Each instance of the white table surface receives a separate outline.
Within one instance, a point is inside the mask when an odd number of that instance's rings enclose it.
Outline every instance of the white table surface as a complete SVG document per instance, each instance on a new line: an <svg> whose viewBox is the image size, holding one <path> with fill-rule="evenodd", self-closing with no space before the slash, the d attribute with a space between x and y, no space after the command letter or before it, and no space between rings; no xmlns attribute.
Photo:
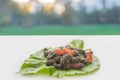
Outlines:
<svg viewBox="0 0 120 80"><path fill-rule="evenodd" d="M0 36L0 80L76 80L74 79L79 80L120 80L120 36ZM90 75L84 76L74 76L70 77L56 78L49 76L44 75L32 76L23 76L16 74L24 60L28 58L30 54L35 52L39 50L44 47L54 47L58 46L65 45L74 39L80 39L84 40L85 44L85 49L88 48L92 48L94 52L94 53L99 59L101 64L101 68L95 73Z"/></svg>

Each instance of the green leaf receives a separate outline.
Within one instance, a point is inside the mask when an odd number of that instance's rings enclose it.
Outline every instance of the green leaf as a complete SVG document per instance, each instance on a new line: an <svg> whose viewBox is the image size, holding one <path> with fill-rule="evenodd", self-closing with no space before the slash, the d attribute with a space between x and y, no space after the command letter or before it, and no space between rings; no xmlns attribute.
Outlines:
<svg viewBox="0 0 120 80"><path fill-rule="evenodd" d="M49 74L55 77L71 76L76 75L83 75L89 73L91 73L95 71L100 68L100 63L97 57L93 55L93 60L91 64L89 64L80 70L63 70L57 69L53 66L46 66L47 59L44 57L44 54L43 49L31 55L30 56L29 58L25 60L21 67L20 71L18 72L21 74L25 74L23 75L28 74L35 74L44 73ZM84 47L84 42L81 40L74 40L68 44L72 47L81 49L82 48ZM49 51L50 49L50 51L54 49L50 48L48 48Z"/></svg>
<svg viewBox="0 0 120 80"><path fill-rule="evenodd" d="M41 69L43 66L43 64L44 66L47 60L44 56L44 54L43 49L31 55L30 56L29 58L25 60L21 67L20 71L18 72L21 74L33 74L38 72L40 68Z"/></svg>
<svg viewBox="0 0 120 80"><path fill-rule="evenodd" d="M43 49L31 55L30 56L29 58L25 60L21 67L20 71L18 72L21 74L36 74L40 72L45 72L51 74L53 72L54 68L53 66L46 66L45 64L47 60L44 56L44 54ZM48 48L48 50L52 50L52 48Z"/></svg>
<svg viewBox="0 0 120 80"><path fill-rule="evenodd" d="M84 47L84 41L82 40L77 39L72 41L68 44L68 45L74 48L76 48L83 49Z"/></svg>

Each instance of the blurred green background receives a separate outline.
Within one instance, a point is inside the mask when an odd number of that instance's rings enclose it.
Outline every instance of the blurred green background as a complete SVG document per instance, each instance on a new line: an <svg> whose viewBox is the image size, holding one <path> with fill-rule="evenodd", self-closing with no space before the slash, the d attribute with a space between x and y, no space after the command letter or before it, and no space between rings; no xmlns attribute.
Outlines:
<svg viewBox="0 0 120 80"><path fill-rule="evenodd" d="M78 34L87 35L119 35L120 33L120 1L118 0L44 0L46 1L40 0L0 0L0 35L80 35Z"/></svg>

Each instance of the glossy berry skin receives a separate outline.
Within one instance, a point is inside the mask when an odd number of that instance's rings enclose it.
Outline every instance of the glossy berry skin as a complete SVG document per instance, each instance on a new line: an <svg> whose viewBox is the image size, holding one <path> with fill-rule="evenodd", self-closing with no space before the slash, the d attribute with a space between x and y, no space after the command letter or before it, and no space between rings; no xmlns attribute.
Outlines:
<svg viewBox="0 0 120 80"><path fill-rule="evenodd" d="M64 52L62 50L58 49L54 50L54 53L60 55L64 55Z"/></svg>
<svg viewBox="0 0 120 80"><path fill-rule="evenodd" d="M89 52L87 52L87 54L86 58L88 62L92 62L92 56L93 52L91 51Z"/></svg>
<svg viewBox="0 0 120 80"><path fill-rule="evenodd" d="M67 48L63 48L63 51L66 53L73 55L75 54L75 50L71 50Z"/></svg>

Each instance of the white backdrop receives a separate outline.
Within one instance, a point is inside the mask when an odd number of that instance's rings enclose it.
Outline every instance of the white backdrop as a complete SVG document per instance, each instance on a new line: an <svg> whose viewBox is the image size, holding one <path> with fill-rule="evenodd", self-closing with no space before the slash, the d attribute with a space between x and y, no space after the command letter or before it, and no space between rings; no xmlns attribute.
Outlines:
<svg viewBox="0 0 120 80"><path fill-rule="evenodd" d="M120 59L120 36L0 36L0 80L76 80L74 79L79 80L120 80ZM80 39L84 40L85 44L85 48L92 48L94 52L94 53L99 59L101 64L101 68L95 73L90 75L82 76L74 76L70 77L56 78L49 76L44 75L32 76L23 76L16 74L24 60L28 58L30 54L35 52L39 50L44 47L54 47L58 46L65 45L74 39Z"/></svg>

